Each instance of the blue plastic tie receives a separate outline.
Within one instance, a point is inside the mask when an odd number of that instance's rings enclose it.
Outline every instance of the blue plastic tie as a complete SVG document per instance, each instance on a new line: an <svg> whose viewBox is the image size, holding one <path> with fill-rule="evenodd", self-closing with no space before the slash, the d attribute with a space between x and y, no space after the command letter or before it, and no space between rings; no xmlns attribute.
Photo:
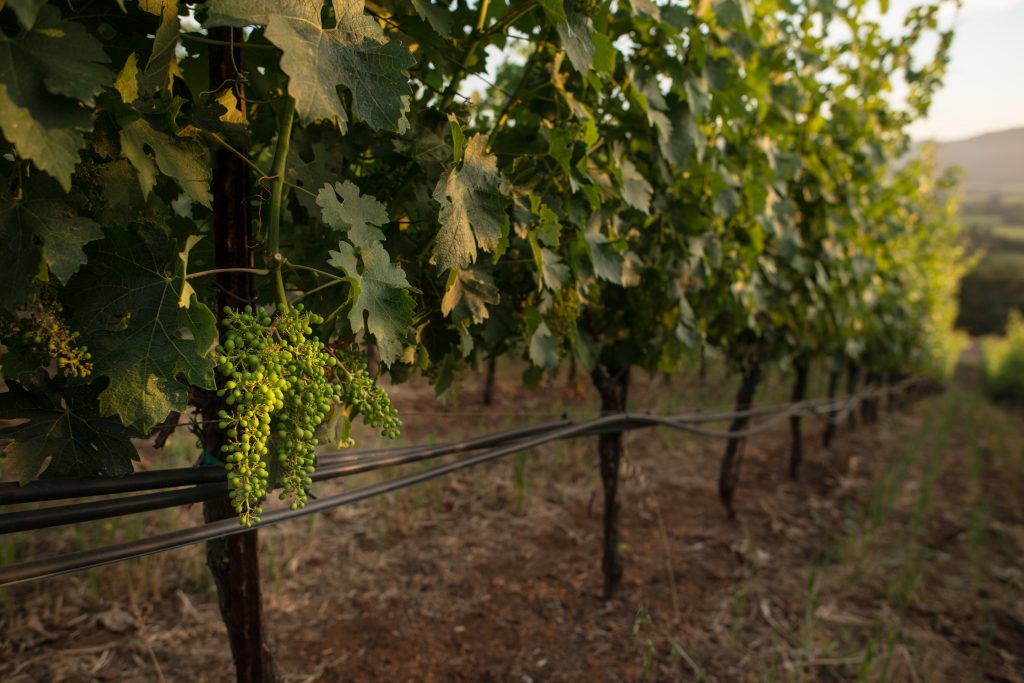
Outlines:
<svg viewBox="0 0 1024 683"><path fill-rule="evenodd" d="M203 450L200 457L200 466L223 466L225 462L213 455L208 450L204 449Z"/></svg>

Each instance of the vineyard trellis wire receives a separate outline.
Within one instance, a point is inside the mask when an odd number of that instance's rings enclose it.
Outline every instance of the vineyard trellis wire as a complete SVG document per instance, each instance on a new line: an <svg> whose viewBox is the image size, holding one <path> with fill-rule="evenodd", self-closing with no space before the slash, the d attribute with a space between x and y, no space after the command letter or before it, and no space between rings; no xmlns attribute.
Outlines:
<svg viewBox="0 0 1024 683"><path fill-rule="evenodd" d="M507 430L457 442L323 455L314 480L325 481L388 467L401 466L474 451L482 451L456 461L311 501L304 508L275 510L266 514L258 527L266 527L373 498L536 447L563 440L656 427L666 427L706 437L734 439L755 435L790 417L817 416L829 423L840 422L859 406L872 399L899 394L928 383L924 378L909 378L891 386L868 387L858 393L837 399L816 399L738 412L692 412L669 416L625 412L576 421L567 419ZM136 540L0 567L0 586L7 586L111 564L247 532L231 520L222 520ZM0 514L0 535L202 502L224 494L225 484L200 483L188 488L141 496ZM90 496L115 491L132 491L130 477L109 481L60 482L60 495L54 493L55 485L36 484L18 488L0 487L0 504L6 505ZM205 467L134 474L145 488L174 487L187 480L186 472L202 474ZM696 425L732 420L738 417L761 418L760 424L740 430L711 430Z"/></svg>

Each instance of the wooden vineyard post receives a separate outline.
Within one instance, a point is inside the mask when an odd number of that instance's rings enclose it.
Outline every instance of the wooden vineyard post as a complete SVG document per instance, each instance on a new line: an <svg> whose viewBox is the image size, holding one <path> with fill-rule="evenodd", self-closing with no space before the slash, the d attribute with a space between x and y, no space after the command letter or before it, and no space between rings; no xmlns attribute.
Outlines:
<svg viewBox="0 0 1024 683"><path fill-rule="evenodd" d="M719 485L719 496L729 518L735 518L733 503L734 492L738 482L740 468L746 439L740 435L728 439L720 470ZM742 382L738 391L735 406L736 413L750 410L761 376L760 367L756 364L742 375ZM730 426L729 432L742 432L746 427L750 417L741 415L734 418Z"/></svg>
<svg viewBox="0 0 1024 683"><path fill-rule="evenodd" d="M604 495L602 568L604 576L604 598L609 599L613 597L621 580L623 571L619 549L619 505L618 494L619 472L623 451L623 431L601 434L598 438L599 465ZM592 380L601 397L601 414L613 414L625 411L629 384L629 369L613 369L596 366L592 373Z"/></svg>
<svg viewBox="0 0 1024 683"><path fill-rule="evenodd" d="M790 418L791 444L791 450L789 466L790 477L795 480L798 478L799 470L803 457L801 426L802 416L793 414ZM795 377L791 399L793 403L799 403L805 400L810 363L806 357L799 357L794 364Z"/></svg>
<svg viewBox="0 0 1024 683"><path fill-rule="evenodd" d="M266 642L262 608L258 532L252 531L208 542L206 546L206 560L217 587L220 611L225 624L239 683L271 683L277 680L271 655ZM253 266L248 205L250 192L248 170L244 162L225 149L215 154L211 190L213 197L213 228L216 268L248 268ZM235 47L212 45L209 52L210 88L216 90L229 83L238 83L236 69L241 63L241 33L238 29L217 28L210 31L210 38ZM224 306L239 308L255 300L251 274L240 272L221 272L216 275L218 293L218 323L222 322ZM214 397L205 417L204 444L207 458L219 456L223 433L217 426L216 414L221 402ZM203 503L204 519L209 522L238 517L226 496ZM240 103L245 107L240 88L236 85Z"/></svg>
<svg viewBox="0 0 1024 683"><path fill-rule="evenodd" d="M836 418L838 411L833 409L829 411L828 416L823 436L823 447L828 448L833 440L837 429ZM833 367L828 373L827 390L827 394L829 402L835 402L839 381L839 371Z"/></svg>

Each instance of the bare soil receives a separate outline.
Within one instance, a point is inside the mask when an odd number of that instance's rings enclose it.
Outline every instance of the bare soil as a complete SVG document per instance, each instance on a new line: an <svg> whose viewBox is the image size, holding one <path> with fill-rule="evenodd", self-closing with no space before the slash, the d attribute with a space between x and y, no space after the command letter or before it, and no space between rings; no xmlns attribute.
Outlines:
<svg viewBox="0 0 1024 683"><path fill-rule="evenodd" d="M593 438L563 443L377 500L262 532L266 620L279 672L285 681L951 681L1024 681L1024 455L1019 441L1021 417L990 405L969 390L954 388L851 432L844 428L830 450L820 448L820 422L806 424L806 460L798 483L787 478L788 433L783 425L748 442L734 521L726 520L714 491L722 442L659 431L629 434L622 484L622 548L626 573L619 595L601 600L600 543L601 496ZM11 589L0 625L0 680L10 683L45 681L224 681L233 679L230 653L199 547ZM468 401L443 416L415 413L431 403L422 386L399 391L409 435L436 439L476 433L562 409L561 388L525 393L510 376L502 385L499 404L488 409ZM97 528L87 537L54 536L21 543L9 553L19 558L94 543L121 532L124 524ZM197 510L138 522L140 531L199 521ZM670 390L655 380L637 389L655 407Z"/></svg>

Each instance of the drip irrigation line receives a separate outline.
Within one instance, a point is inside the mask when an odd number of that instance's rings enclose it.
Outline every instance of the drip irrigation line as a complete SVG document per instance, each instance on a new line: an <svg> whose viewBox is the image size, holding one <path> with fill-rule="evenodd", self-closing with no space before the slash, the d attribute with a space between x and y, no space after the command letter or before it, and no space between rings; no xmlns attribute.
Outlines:
<svg viewBox="0 0 1024 683"><path fill-rule="evenodd" d="M203 484L189 488L67 505L11 512L0 515L0 535L93 521L181 506L204 501L226 493L228 486L221 469L221 482Z"/></svg>
<svg viewBox="0 0 1024 683"><path fill-rule="evenodd" d="M727 419L727 414L687 414L671 417L624 412L574 423L566 420L523 428L463 441L430 446L377 449L360 454L348 453L334 454L333 462L317 470L312 477L315 481L323 481L394 466L399 466L490 447L481 453L419 473L402 476L349 492L316 500L300 510L277 510L266 514L260 526L271 525L392 491L452 472L555 441L657 426L666 426L704 436L723 438L741 438L761 432L790 416L826 413L833 420L837 407L848 409L872 395L889 394L913 384L908 380L896 386L865 390L858 395L831 401L818 400L795 403L752 428L725 431L704 429L692 425ZM154 537L51 558L20 563L0 570L0 586L45 577L142 556L246 531L233 520L222 521ZM80 522L195 503L223 495L228 486L222 482L151 494L0 515L0 534Z"/></svg>
<svg viewBox="0 0 1024 683"><path fill-rule="evenodd" d="M121 477L76 478L35 480L24 486L14 483L0 483L0 505L7 505L136 492L222 482L225 476L223 466L209 466L165 469L136 473ZM568 420L564 419L489 434L467 440L437 444L426 448L450 447L453 453L496 444L506 439L526 437L569 424ZM337 451L320 454L317 460L322 465L331 465L373 456L392 455L421 450L423 445L387 447L357 451Z"/></svg>
<svg viewBox="0 0 1024 683"><path fill-rule="evenodd" d="M0 514L0 535L164 509L213 499L228 490L222 466L182 469L181 474L201 473L198 485L155 493ZM336 453L323 457L311 478L318 482L492 447L506 445L559 428L574 425L573 420L562 421L521 428L458 442L451 442L428 446L417 446L349 453ZM741 438L762 432L790 415L807 409L795 403L789 410L773 415L761 424L744 430L728 431L700 429L689 424L722 420L720 415L686 414L669 418L621 413L625 421L621 426L590 429L590 420L577 423L585 428L579 436L590 436L597 433L662 425L704 436L722 438ZM127 477L106 482L112 484L124 481ZM54 494L51 488L43 490L47 494Z"/></svg>
<svg viewBox="0 0 1024 683"><path fill-rule="evenodd" d="M230 536L250 531L233 518L137 540L20 563L0 568L0 586L6 586L41 578L46 578L114 563ZM585 424L573 425L511 445L493 449L450 463L339 494L310 501L305 507L294 510L284 508L264 514L261 522L251 528L258 529L354 503L409 487L464 469L554 441L568 438L595 426L618 426L628 418L620 414L595 419Z"/></svg>
<svg viewBox="0 0 1024 683"><path fill-rule="evenodd" d="M179 470L183 474L202 472L201 483L190 488L172 490L159 493L0 514L0 535L157 510L209 500L223 494L227 487L222 467L214 467ZM566 420L520 428L467 440L424 446L411 446L329 454L321 458L320 464L311 478L318 482L487 448L512 444L527 438L574 424L572 420ZM856 403L848 398L828 403L818 400L791 404L787 410L776 412L762 423L742 430L710 430L692 426L704 422L714 422L749 413L766 414L767 409L721 414L685 414L673 417L662 417L622 413L623 424L612 427L591 427L593 419L578 423L584 430L571 438L655 426L665 426L703 436L717 438L744 438L765 431L778 422L795 415L819 414L824 410L833 410L836 403L846 403L845 410ZM831 413L830 419L839 420L846 410ZM139 478L153 479L152 473L142 473ZM106 483L123 482L125 478L112 480Z"/></svg>
<svg viewBox="0 0 1024 683"><path fill-rule="evenodd" d="M152 511L207 501L223 495L229 490L223 467L209 467L218 474L215 482L155 493L0 514L0 535L65 525ZM553 428L572 425L568 420L552 425L539 425L505 434L489 435L475 439L428 446L415 446L364 452L360 458L350 454L321 465L311 476L312 481L319 482L392 467L518 442L526 438L547 432Z"/></svg>
<svg viewBox="0 0 1024 683"><path fill-rule="evenodd" d="M138 492L215 483L221 482L224 475L223 468L218 466L174 468L140 472L122 477L75 478L33 481L23 486L16 483L0 483L0 505L7 505ZM742 411L696 411L692 414L694 423L725 421L737 418L754 418L774 414L795 406L816 408L820 411L830 410L842 410L843 417L848 413L850 404L870 394L891 392L922 380L911 378L891 387L862 392L856 396L837 399L814 399L798 403L758 407ZM451 447L453 453L471 450L474 444L481 447L501 443L508 439L528 436L573 423L568 417L562 419L498 432L462 442L451 442L436 445ZM393 455L422 449L419 445L386 447L359 451L343 451L320 454L317 460L322 466L379 454ZM833 404L841 404L838 409Z"/></svg>

